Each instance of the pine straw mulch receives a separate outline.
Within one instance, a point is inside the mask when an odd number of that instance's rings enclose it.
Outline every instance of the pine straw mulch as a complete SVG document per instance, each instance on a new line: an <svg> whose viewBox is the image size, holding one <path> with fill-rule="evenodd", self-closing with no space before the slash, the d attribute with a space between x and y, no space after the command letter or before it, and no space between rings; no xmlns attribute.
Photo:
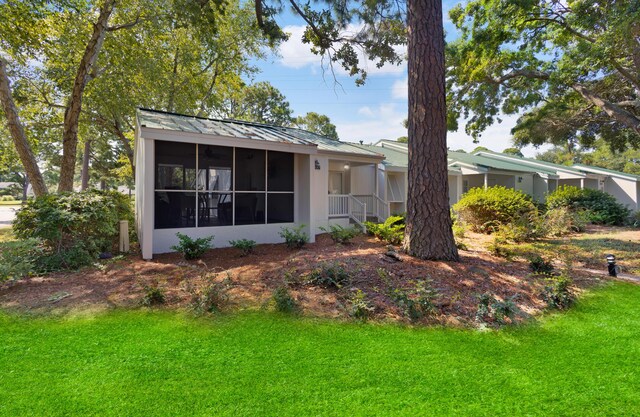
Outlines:
<svg viewBox="0 0 640 417"><path fill-rule="evenodd" d="M514 297L519 311L514 321L521 322L545 309L539 295L545 280L531 274L526 259L508 261L491 255L485 250L489 237L471 234L465 241L470 250L460 252L461 262L426 261L400 254L402 261L398 262L386 256L387 245L369 236L359 236L347 245L336 245L328 235L318 235L316 242L298 250L288 249L284 244L258 245L254 253L244 257L234 248L211 249L198 261L185 261L176 253L159 255L152 261L145 261L133 254L72 273L56 273L0 285L0 308L38 313L64 313L78 309L134 308L139 306L147 286L160 286L166 293L166 308L182 309L189 308L192 297L188 287L197 288L212 280L225 283L228 297L225 310L264 308L268 306L274 290L286 282L305 315L346 319L349 315L349 300L356 289L363 290L370 304L375 307L373 318L380 321L409 322L388 294L392 288L411 288L417 280L427 279L438 293L435 313L420 321L424 324L468 325L474 323L479 294L490 292L499 300ZM309 285L306 281L309 272L324 262L342 264L352 277L350 284L338 290ZM599 282L604 278L578 271L573 274L576 293Z"/></svg>

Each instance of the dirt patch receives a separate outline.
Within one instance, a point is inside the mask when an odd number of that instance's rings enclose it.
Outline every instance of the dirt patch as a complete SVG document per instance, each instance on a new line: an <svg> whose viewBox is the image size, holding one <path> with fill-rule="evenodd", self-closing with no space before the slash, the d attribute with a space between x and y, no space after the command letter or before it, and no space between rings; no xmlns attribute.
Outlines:
<svg viewBox="0 0 640 417"><path fill-rule="evenodd" d="M428 280L437 293L435 313L424 319L423 323L466 324L474 322L479 294L489 292L501 300L513 297L519 311L516 321L523 321L545 308L539 296L543 280L531 275L525 258L509 261L490 255L483 247L487 240L485 236L471 234L466 240L469 251L461 251L461 262L438 262L421 260L400 254L400 262L386 256L387 245L370 236L359 236L349 245L337 245L326 235L319 235L316 242L300 250L290 250L284 244L259 245L253 254L244 257L234 248L211 249L198 261L184 261L179 254L164 254L151 261L145 261L133 254L117 260L105 261L94 267L71 273L58 273L5 284L0 287L0 308L44 312L63 312L78 308L130 308L139 306L147 286L159 286L165 290L168 308L188 308L191 298L186 286L199 286L209 279L227 283L229 299L228 309L261 308L267 304L276 288L286 283L303 308L304 314L329 317L348 317L349 300L356 289L363 290L370 304L375 307L374 317L379 320L407 320L389 294L391 288L411 288L416 280ZM308 285L308 274L322 262L341 264L352 277L350 283L338 290ZM604 279L578 272L574 277L577 292Z"/></svg>

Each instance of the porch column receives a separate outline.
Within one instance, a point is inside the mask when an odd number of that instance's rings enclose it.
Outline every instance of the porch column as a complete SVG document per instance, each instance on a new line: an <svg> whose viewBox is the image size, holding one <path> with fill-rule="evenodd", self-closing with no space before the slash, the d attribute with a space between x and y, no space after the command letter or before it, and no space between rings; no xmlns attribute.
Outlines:
<svg viewBox="0 0 640 417"><path fill-rule="evenodd" d="M138 171L144 169L146 174L143 178L142 184L142 191L140 194L142 197L142 223L141 227L143 236L143 240L141 245L142 259L149 260L153 258L154 224L154 207L155 201L154 194L154 183L155 157L155 143L153 139L146 139L140 138L143 142L143 167L136 167ZM143 175L144 171L139 173Z"/></svg>
<svg viewBox="0 0 640 417"><path fill-rule="evenodd" d="M488 173L484 173L484 189L487 189L488 187Z"/></svg>
<svg viewBox="0 0 640 417"><path fill-rule="evenodd" d="M582 178L580 180L580 188L583 189L585 188L585 180L586 179Z"/></svg>
<svg viewBox="0 0 640 417"><path fill-rule="evenodd" d="M456 178L456 202L460 201L463 191L463 182L462 175L457 175Z"/></svg>
<svg viewBox="0 0 640 417"><path fill-rule="evenodd" d="M378 178L378 164L375 164L374 167L374 174L375 178L374 189L374 195L377 196L378 196L379 179Z"/></svg>

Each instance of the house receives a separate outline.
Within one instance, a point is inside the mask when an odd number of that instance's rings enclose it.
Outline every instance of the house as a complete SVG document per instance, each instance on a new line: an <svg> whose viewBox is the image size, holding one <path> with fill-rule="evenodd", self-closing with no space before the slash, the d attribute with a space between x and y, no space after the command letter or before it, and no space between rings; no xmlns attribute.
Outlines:
<svg viewBox="0 0 640 417"><path fill-rule="evenodd" d="M239 121L210 119L144 109L138 109L135 137L135 199L136 225L143 258L151 259L154 254L168 252L179 242L175 233L180 232L195 238L215 235L214 243L219 247L228 246L228 241L245 238L261 243L275 243L283 241L279 235L281 228L303 225L311 240L327 225L355 223L362 226L366 218L384 219L389 213L389 203L380 197L384 184L384 155L352 144L329 139L304 130Z"/></svg>

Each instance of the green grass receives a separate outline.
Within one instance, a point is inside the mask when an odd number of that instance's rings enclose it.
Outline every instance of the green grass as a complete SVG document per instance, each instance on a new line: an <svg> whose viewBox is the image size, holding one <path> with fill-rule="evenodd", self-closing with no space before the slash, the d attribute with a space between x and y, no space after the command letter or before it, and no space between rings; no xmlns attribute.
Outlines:
<svg viewBox="0 0 640 417"><path fill-rule="evenodd" d="M29 317L0 314L0 414L5 416L58 415L192 415L265 416L369 415L468 415L577 415L640 415L640 287L616 282L590 294L568 314L550 315L537 324L491 332L445 329L414 329L388 325L353 324L280 316L267 313L247 313L198 319L170 312L122 311L93 315L86 313L73 318Z"/></svg>
<svg viewBox="0 0 640 417"><path fill-rule="evenodd" d="M13 231L11 227L0 227L0 243L15 240L15 238L13 234Z"/></svg>

